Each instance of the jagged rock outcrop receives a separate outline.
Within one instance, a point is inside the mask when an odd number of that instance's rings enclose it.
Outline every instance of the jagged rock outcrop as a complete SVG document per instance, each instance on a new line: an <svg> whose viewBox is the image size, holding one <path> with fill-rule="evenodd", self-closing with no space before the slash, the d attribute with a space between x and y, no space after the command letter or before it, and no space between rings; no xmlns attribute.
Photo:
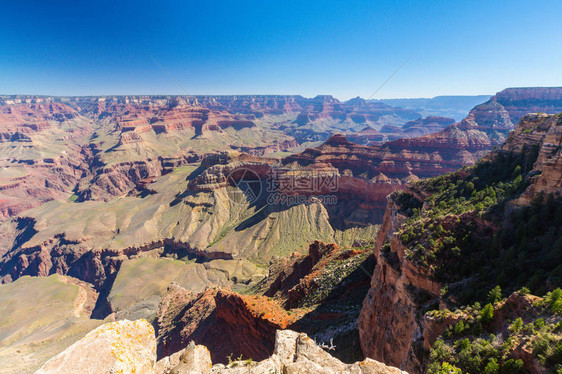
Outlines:
<svg viewBox="0 0 562 374"><path fill-rule="evenodd" d="M495 95L495 100L504 107L509 114L512 123L515 124L524 116L529 113L541 113L554 114L562 112L562 87L522 87L520 88L508 88L501 91Z"/></svg>
<svg viewBox="0 0 562 374"><path fill-rule="evenodd" d="M264 359L270 355L274 346L275 330L286 328L298 318L298 312L291 316L274 302L265 297L242 295L223 289L209 289L201 293L191 292L177 285L171 285L161 302L157 314L158 356L163 357L178 351L191 341L207 346L212 353L213 361L217 362L226 363L228 356L238 357L242 356L256 360Z"/></svg>
<svg viewBox="0 0 562 374"><path fill-rule="evenodd" d="M92 179L84 188L77 191L77 196L80 201L93 200L110 200L116 196L120 196L127 193L137 186L139 182L156 178L162 175L164 169L160 160L150 159L142 161L128 162L124 162L100 168L95 171L96 175Z"/></svg>
<svg viewBox="0 0 562 374"><path fill-rule="evenodd" d="M509 131L514 130L516 125L523 116L529 113L535 113L539 112L553 114L562 112L562 87L556 87L548 88L539 87L535 88L509 88L499 92L488 101L475 107L464 120L459 123L459 128L464 130L469 129L475 129L486 133L492 145L498 145L503 143L508 135Z"/></svg>
<svg viewBox="0 0 562 374"><path fill-rule="evenodd" d="M531 183L527 189L518 200L519 204L526 205L541 194L560 196L562 188L562 115L550 116L546 114L531 114L522 118L516 130L508 138L501 149L507 152L517 152L526 148L533 149L533 153L537 153L537 159L531 172L534 175Z"/></svg>
<svg viewBox="0 0 562 374"><path fill-rule="evenodd" d="M404 372L376 361L369 359L351 364L345 364L333 357L321 348L311 339L307 335L288 330L278 330L275 339L275 347L271 356L259 362L255 362L251 360L234 360L227 365L219 364L213 366L209 365L211 361L209 353L205 346L190 343L188 347L176 354L158 361L156 365L156 374L189 373L262 373L319 374L329 373L350 374L399 374Z"/></svg>
<svg viewBox="0 0 562 374"><path fill-rule="evenodd" d="M308 256L295 253L288 258L275 258L270 266L270 274L251 288L253 295L243 295L224 289L208 289L200 293L188 291L176 284L172 284L160 303L157 314L158 357L173 355L192 340L209 348L214 362L226 363L229 356L249 358L260 361L273 353L275 330L289 328L304 332L322 342L330 341L339 347L331 353L348 363L364 358L360 352L355 322L359 313L359 304L369 286L368 272L373 268L369 247L342 248L332 243L328 244L316 241L310 245Z"/></svg>
<svg viewBox="0 0 562 374"><path fill-rule="evenodd" d="M442 286L431 279L427 271L418 267L405 258L405 248L395 233L406 218L400 211L400 207L389 199L383 223L377 237L375 248L375 255L377 263L371 282L371 287L364 301L358 321L358 326L362 348L365 355L412 372L419 372L420 364L414 350L424 345L421 325L422 323L418 314L418 305L416 301L416 294L426 293L438 298ZM382 249L386 243L387 247Z"/></svg>
<svg viewBox="0 0 562 374"><path fill-rule="evenodd" d="M234 360L227 365L221 364L212 365L209 349L202 345L196 345L193 341L183 350L156 362L154 331L145 319L136 321L122 321L105 324L92 331L83 338L49 361L35 373L40 374L68 372L106 374L117 373L166 374L250 373L263 374L274 372L281 373L302 374L306 373L313 374L407 374L398 369L370 359L352 364L345 364L325 351L306 335L289 330L276 330L273 353L267 358L259 362L248 360Z"/></svg>
<svg viewBox="0 0 562 374"><path fill-rule="evenodd" d="M331 255L339 249L333 242L328 244L316 241L309 246L309 252L306 256L296 253L287 258L277 258L271 262L268 277L260 283L260 288L264 290L264 296L273 297L277 295L287 299L287 305L290 309L290 304L296 305L298 294L302 294L299 290L307 287L306 277L314 278L312 271L321 259ZM313 287L318 285L310 285Z"/></svg>
<svg viewBox="0 0 562 374"><path fill-rule="evenodd" d="M156 342L153 327L145 320L129 321L125 320L105 324L92 331L64 351L48 361L36 372L37 374L74 373L108 374L113 373L128 373L151 374L155 373L156 353Z"/></svg>
<svg viewBox="0 0 562 374"><path fill-rule="evenodd" d="M167 356L157 362L155 368L155 373L160 374L184 373L187 374L209 374L212 370L212 363L210 354L207 348L202 345L196 345L192 340L186 348L170 356Z"/></svg>

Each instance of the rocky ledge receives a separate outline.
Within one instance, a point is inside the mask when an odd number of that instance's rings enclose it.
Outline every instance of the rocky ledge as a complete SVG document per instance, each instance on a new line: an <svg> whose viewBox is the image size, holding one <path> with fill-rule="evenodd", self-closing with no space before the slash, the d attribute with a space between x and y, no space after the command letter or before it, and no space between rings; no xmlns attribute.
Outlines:
<svg viewBox="0 0 562 374"><path fill-rule="evenodd" d="M199 373L203 374L218 373L280 373L293 374L300 373L399 374L405 372L370 359L352 364L345 364L332 356L305 334L287 330L278 330L276 334L274 353L268 358L259 362L240 358L230 360L229 365L219 364L213 365L207 347L192 342L183 350L156 362L156 341L153 328L146 320L129 321L125 320L105 324L92 331L82 339L46 363L36 374L52 374L64 372L107 374L112 373L160 374L177 373Z"/></svg>

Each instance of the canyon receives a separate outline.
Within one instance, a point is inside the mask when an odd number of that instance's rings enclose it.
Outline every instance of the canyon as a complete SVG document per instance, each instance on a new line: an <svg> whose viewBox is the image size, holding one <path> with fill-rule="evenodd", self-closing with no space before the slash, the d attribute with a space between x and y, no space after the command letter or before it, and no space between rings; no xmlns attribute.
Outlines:
<svg viewBox="0 0 562 374"><path fill-rule="evenodd" d="M50 200L70 198L78 201L95 200L107 200L125 194L143 180L158 177L176 167L198 162L206 154L223 150L239 151L256 155L277 154L325 140L333 132L370 126L377 128L387 124L400 124L421 117L417 112L392 107L381 103L370 103L363 101L342 103L330 96L320 96L310 99L299 96L223 96L179 97L163 96L77 97L1 96L0 101L0 151L2 155L0 188L0 218L5 219Z"/></svg>
<svg viewBox="0 0 562 374"><path fill-rule="evenodd" d="M471 110L461 122L437 116L422 118L418 112L358 98L343 102L326 95L309 99L299 96L133 96L77 97L0 96L0 271L0 300L11 295L5 287L47 288L71 311L59 313L72 328L68 333L54 321L41 321L40 326L50 326L49 334L31 331L29 340L17 338L18 321L13 322L13 335L1 335L0 357L6 357L10 367L36 369L99 324L115 321L148 319L155 328L154 359L167 359L167 370L178 364L189 342L208 347L209 362L228 367L233 356L269 363L276 352L276 331L289 329L307 334L332 355L334 365L350 372L380 372L359 370L365 357L414 373L427 371L429 353L446 330L469 315L464 310L436 318L436 310L463 306L453 289L467 279L446 278L427 260L402 235L426 209L433 209L434 182L445 178L472 178L474 165L494 161L498 154L520 154L528 157L520 165L521 185L528 183L509 203L509 209L523 209L543 196L560 194L560 116L546 114L562 112L562 88L516 88L503 90ZM476 232L487 238L498 224L471 212L458 215L461 223L477 222ZM446 230L456 231L456 215L439 221ZM525 304L513 288L508 305ZM509 325L499 320L495 333ZM535 359L527 359L525 365L540 365ZM487 189L474 180L475 191ZM22 310L33 310L33 305L24 304ZM501 316L502 303L493 309ZM452 296L442 295L447 286Z"/></svg>
<svg viewBox="0 0 562 374"><path fill-rule="evenodd" d="M341 133L354 143L378 146L387 141L387 152L397 154L415 151L413 156L389 155L389 164L395 157L406 162L429 158L447 140L456 145L440 157L456 158L458 162L442 171L451 171L455 166L472 162L492 147L501 143L522 115L529 112L557 113L560 109L558 88L537 88L533 89L507 89L494 96L487 102L474 108L464 120L454 126L453 120L439 117L420 118L420 114L410 109L404 109L358 98L343 103L330 96L320 96L310 99L298 96L216 96L180 97L158 96L78 97L0 96L0 144L2 173L0 183L0 216L4 219L53 199L108 200L127 193L139 182L156 178L176 167L198 162L205 154L228 149L260 156L268 154L279 157L301 152L307 147L314 146L336 133ZM405 138L418 137L411 142Z"/></svg>

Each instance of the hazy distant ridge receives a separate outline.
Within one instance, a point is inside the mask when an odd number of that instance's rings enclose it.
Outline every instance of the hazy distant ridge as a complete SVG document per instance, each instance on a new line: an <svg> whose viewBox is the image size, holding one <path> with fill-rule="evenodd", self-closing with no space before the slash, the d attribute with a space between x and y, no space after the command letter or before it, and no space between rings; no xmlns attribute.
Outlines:
<svg viewBox="0 0 562 374"><path fill-rule="evenodd" d="M478 95L474 96L437 96L433 98L420 98L398 99L385 99L377 100L392 106L401 107L405 109L412 109L421 113L423 117L430 116L439 116L453 118L457 121L462 120L474 106L485 102L490 99L491 95Z"/></svg>

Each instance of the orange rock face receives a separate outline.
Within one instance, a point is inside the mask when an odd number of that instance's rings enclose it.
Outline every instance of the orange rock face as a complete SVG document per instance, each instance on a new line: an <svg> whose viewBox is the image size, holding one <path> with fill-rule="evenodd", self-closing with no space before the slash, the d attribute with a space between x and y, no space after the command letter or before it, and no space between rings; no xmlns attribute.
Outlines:
<svg viewBox="0 0 562 374"><path fill-rule="evenodd" d="M377 236L375 251L375 255L377 263L371 282L371 287L364 301L358 323L361 344L364 354L368 357L375 358L391 365L399 367L410 372L419 372L420 363L414 352L414 347L423 343L421 323L417 315L417 306L414 296L415 292L425 292L434 296L439 296L441 285L431 280L427 273L408 261L404 256L405 248L394 233L406 218L398 212L398 208L390 199L382 226ZM387 240L390 244L390 249L388 253L382 250L383 245Z"/></svg>
<svg viewBox="0 0 562 374"><path fill-rule="evenodd" d="M157 315L158 331L158 357L169 355L185 347L192 340L198 344L206 345L209 349L215 362L226 363L229 355L233 360L240 356L259 360L269 357L273 351L276 329L284 329L298 318L298 313L290 315L275 302L263 296L244 296L225 290L210 290L200 293L191 292L173 284L161 302Z"/></svg>
<svg viewBox="0 0 562 374"><path fill-rule="evenodd" d="M322 296L318 289L326 286L318 282L333 271L329 267L359 257L364 258L370 249L346 249L335 245L316 241L310 245L308 256L295 253L289 257L274 259L268 276L254 288L255 295L243 295L224 289L211 289L198 293L188 291L173 283L159 305L157 316L158 356L163 357L183 349L191 340L208 347L214 360L218 362L227 362L230 355L233 360L241 355L245 359L259 360L270 355L273 351L276 330L289 328L317 335L320 327L320 335L324 334L326 324L332 324L343 329L347 328L345 323L348 311L343 307L334 312L326 312L338 303L348 303L350 298L362 297L368 285L368 275L363 273L353 276L353 281L340 286L335 283L330 293ZM342 351L356 344L349 340L349 335L340 336L333 331L329 333L333 340L342 339L349 347L342 346ZM312 295L321 295L314 299L317 304L313 308L304 301ZM326 306L322 307L323 302L329 302ZM355 313L352 322L357 317ZM335 344L342 344L341 340Z"/></svg>

